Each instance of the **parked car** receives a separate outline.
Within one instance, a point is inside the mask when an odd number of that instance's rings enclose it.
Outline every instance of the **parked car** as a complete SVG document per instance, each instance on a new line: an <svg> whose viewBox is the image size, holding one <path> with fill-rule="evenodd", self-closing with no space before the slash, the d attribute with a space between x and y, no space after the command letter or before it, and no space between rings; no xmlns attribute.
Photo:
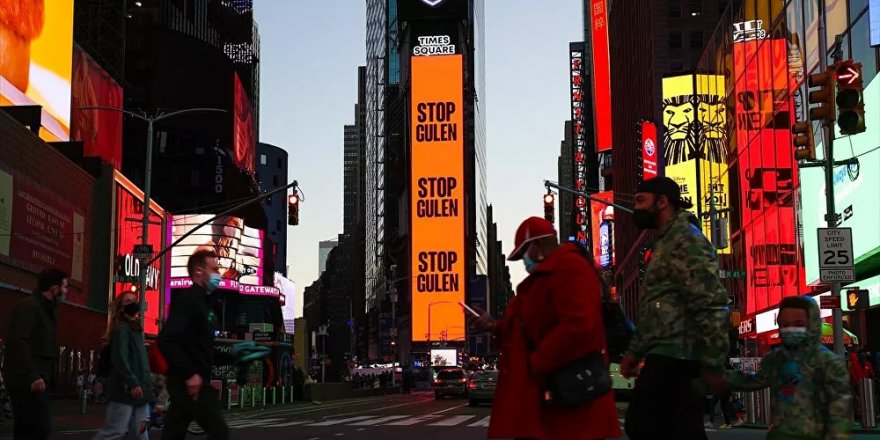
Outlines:
<svg viewBox="0 0 880 440"><path fill-rule="evenodd" d="M434 384L434 389L435 399L439 400L446 396L467 397L468 393L467 385L468 381L465 371L459 367L452 369L443 369L438 372Z"/></svg>
<svg viewBox="0 0 880 440"><path fill-rule="evenodd" d="M475 372L468 383L468 397L470 406L477 406L481 403L491 403L494 397L496 387L498 378L498 372L494 370L488 370Z"/></svg>

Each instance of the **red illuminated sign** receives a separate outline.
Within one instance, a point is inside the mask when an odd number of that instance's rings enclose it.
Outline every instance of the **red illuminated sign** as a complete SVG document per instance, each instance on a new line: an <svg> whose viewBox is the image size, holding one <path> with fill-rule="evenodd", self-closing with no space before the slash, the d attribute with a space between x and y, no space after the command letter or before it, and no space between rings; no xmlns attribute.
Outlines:
<svg viewBox="0 0 880 440"><path fill-rule="evenodd" d="M573 132L573 157L575 184L577 191L586 191L586 121L584 105L584 51L572 49L570 53L570 78L571 100L571 113ZM575 209L576 240L583 245L587 244L590 227L587 199L582 196L574 197Z"/></svg>
<svg viewBox="0 0 880 440"><path fill-rule="evenodd" d="M590 0L590 13L593 71L593 97L596 128L596 150L600 152L610 150L612 146L610 74L609 48L607 22L607 0Z"/></svg>
<svg viewBox="0 0 880 440"><path fill-rule="evenodd" d="M796 89L796 82L789 74L786 39L765 39L734 44L735 102L738 165L741 193L742 226L745 245L747 290L746 313L754 313L776 306L783 297L800 294L805 284L801 252L796 237L795 189L798 185L798 168L791 151L790 128L794 121L791 91Z"/></svg>
<svg viewBox="0 0 880 440"><path fill-rule="evenodd" d="M648 180L658 176L658 157L659 149L656 124L650 121L641 121L640 141L642 156L642 180Z"/></svg>
<svg viewBox="0 0 880 440"><path fill-rule="evenodd" d="M254 123L254 109L237 73L235 74L234 105L234 162L239 169L247 171L253 171L255 166L256 130Z"/></svg>
<svg viewBox="0 0 880 440"><path fill-rule="evenodd" d="M593 251L594 261L602 268L610 268L614 263L613 231L614 217L614 210L612 206L593 201L591 204L592 237L596 237L593 243ZM614 202L613 191L603 191L595 194L593 197L610 202Z"/></svg>

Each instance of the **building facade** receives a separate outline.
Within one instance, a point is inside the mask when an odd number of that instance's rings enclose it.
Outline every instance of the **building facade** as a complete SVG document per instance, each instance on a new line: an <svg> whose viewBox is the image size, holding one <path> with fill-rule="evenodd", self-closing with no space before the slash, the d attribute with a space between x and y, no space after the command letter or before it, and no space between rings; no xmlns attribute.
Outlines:
<svg viewBox="0 0 880 440"><path fill-rule="evenodd" d="M288 208L286 192L279 192L273 196L263 200L262 205L266 216L268 237L271 242L271 254L275 264L274 271L286 276L287 258L287 212ZM259 142L257 146L256 178L262 192L267 192L288 184L288 154L286 150L270 144Z"/></svg>

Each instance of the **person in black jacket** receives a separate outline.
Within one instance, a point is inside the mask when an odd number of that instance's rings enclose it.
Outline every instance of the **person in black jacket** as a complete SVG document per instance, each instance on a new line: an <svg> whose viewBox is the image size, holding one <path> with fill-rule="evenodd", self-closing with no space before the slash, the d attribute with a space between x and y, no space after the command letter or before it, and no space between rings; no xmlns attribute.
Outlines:
<svg viewBox="0 0 880 440"><path fill-rule="evenodd" d="M216 253L209 250L198 250L189 257L187 268L193 284L190 288L179 292L173 298L168 319L159 336L160 349L168 364L167 388L171 402L162 436L163 440L181 440L185 438L189 424L194 420L203 428L212 440L227 440L228 429L221 410L221 403L216 390L209 385L213 362L215 319L208 302L209 294L220 285L221 280Z"/></svg>
<svg viewBox="0 0 880 440"><path fill-rule="evenodd" d="M8 382L14 417L14 436L15 440L34 439L45 439L50 436L52 426L51 422L49 392L47 386L58 350L55 340L57 320L57 304L62 301L67 291L67 275L59 269L47 269L39 274L37 288L33 294L19 303L12 314L8 333L6 366L5 376Z"/></svg>

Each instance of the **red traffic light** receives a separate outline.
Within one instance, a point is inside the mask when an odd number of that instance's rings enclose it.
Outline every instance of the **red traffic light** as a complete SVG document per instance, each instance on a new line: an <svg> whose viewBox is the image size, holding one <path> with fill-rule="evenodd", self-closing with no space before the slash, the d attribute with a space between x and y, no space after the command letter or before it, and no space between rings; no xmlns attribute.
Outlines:
<svg viewBox="0 0 880 440"><path fill-rule="evenodd" d="M851 86L861 82L860 80L861 76L861 66L856 64L851 61L846 61L839 64L836 69L836 78L838 85Z"/></svg>
<svg viewBox="0 0 880 440"><path fill-rule="evenodd" d="M291 205L296 205L299 203L299 199L297 195L290 195L288 198L288 204Z"/></svg>
<svg viewBox="0 0 880 440"><path fill-rule="evenodd" d="M544 204L546 205L550 205L554 203L555 199L554 195L552 194L546 194L544 197Z"/></svg>

